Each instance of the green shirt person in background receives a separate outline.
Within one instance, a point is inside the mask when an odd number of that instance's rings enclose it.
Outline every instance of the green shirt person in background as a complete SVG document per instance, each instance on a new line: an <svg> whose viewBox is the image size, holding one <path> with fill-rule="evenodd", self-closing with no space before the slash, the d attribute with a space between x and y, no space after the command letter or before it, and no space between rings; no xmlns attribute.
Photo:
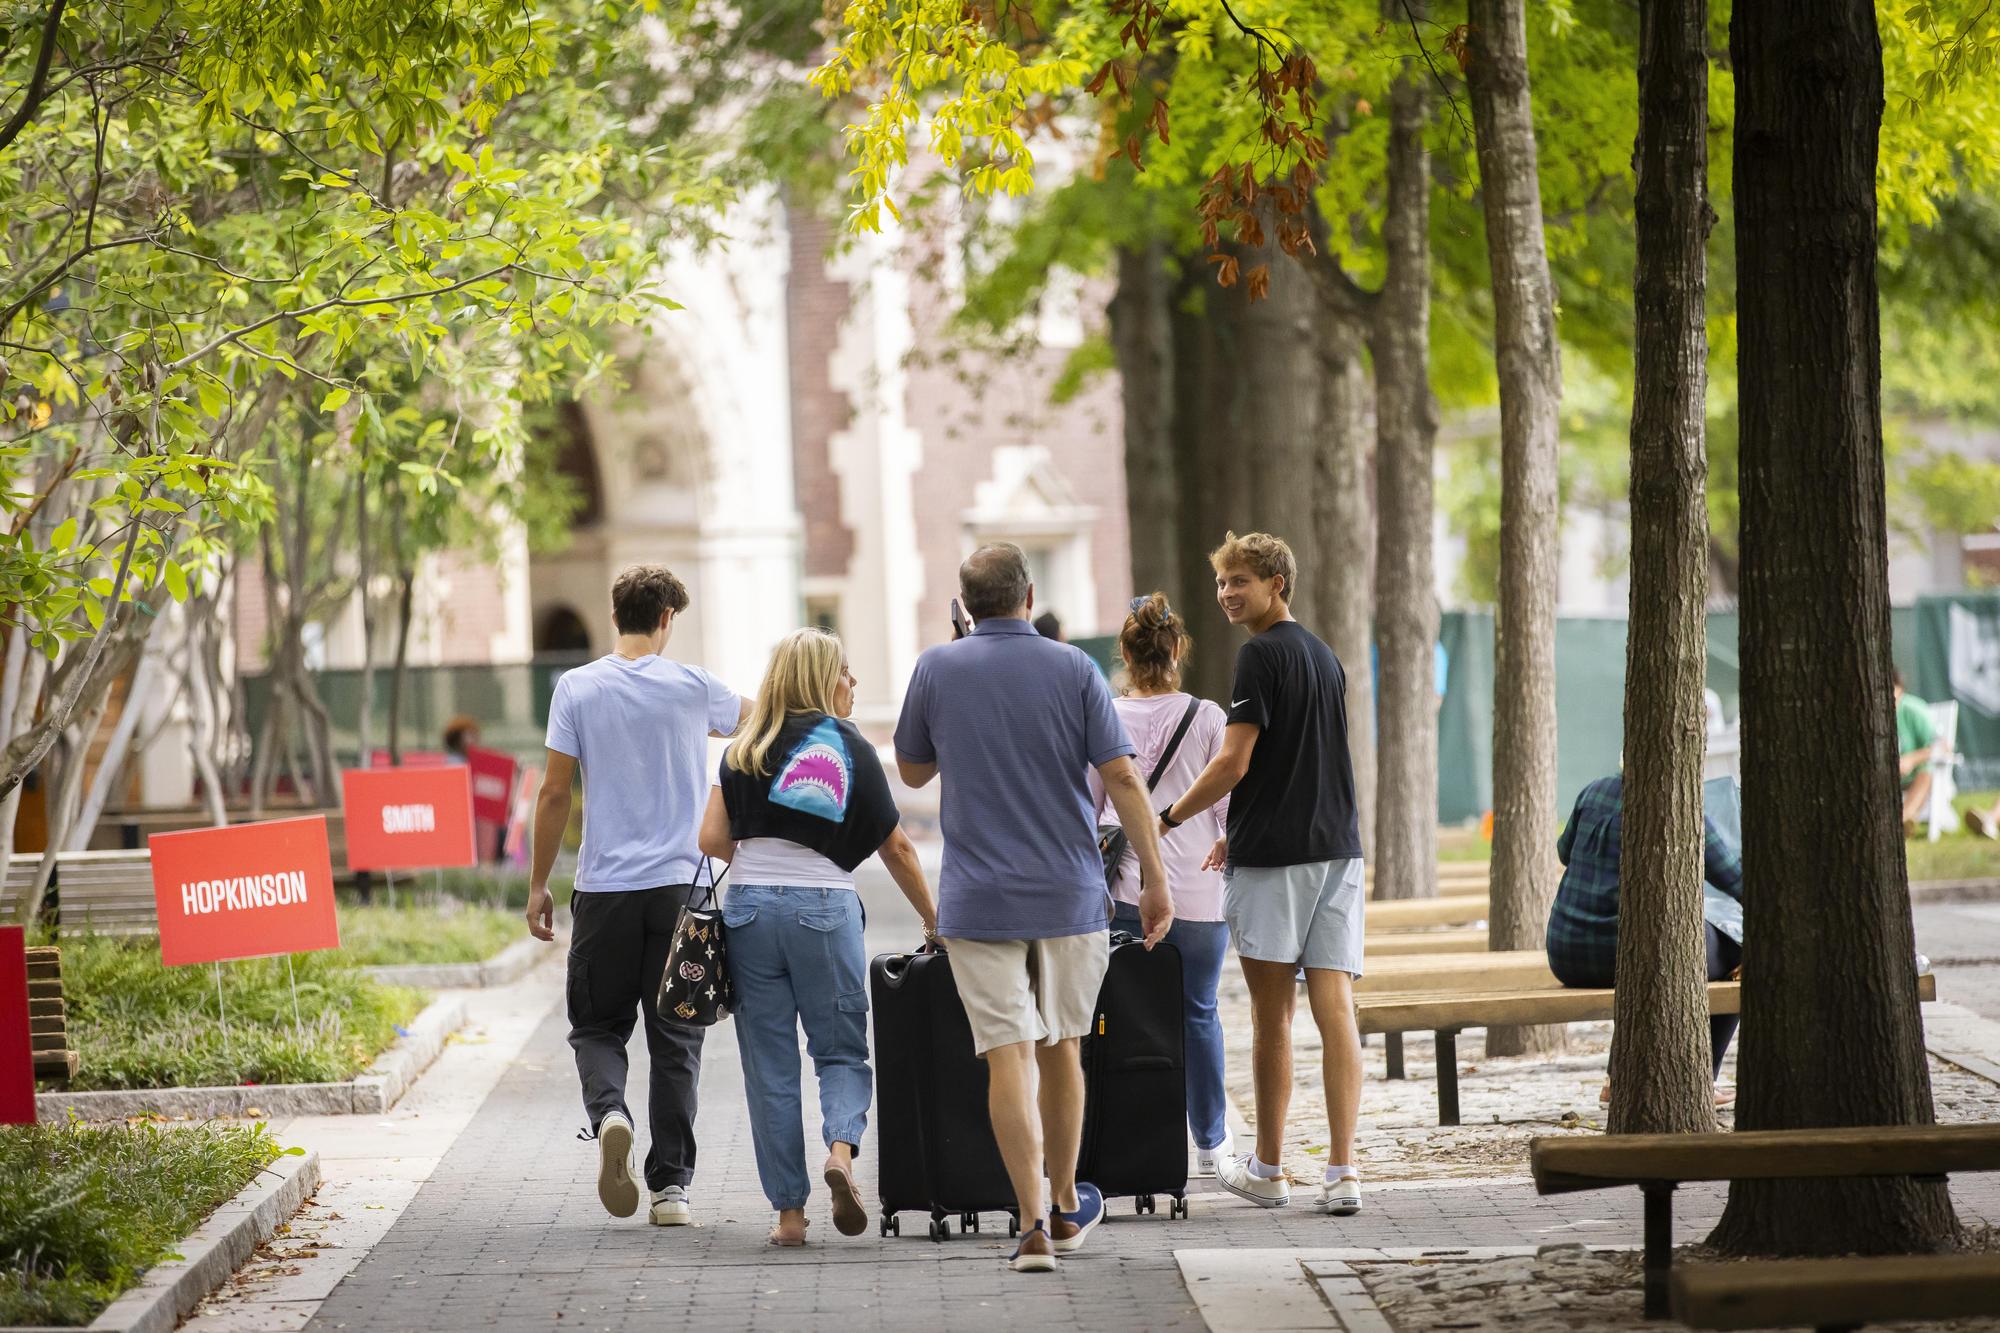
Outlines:
<svg viewBox="0 0 2000 1333"><path fill-rule="evenodd" d="M1899 670L1894 677L1895 713L1899 762L1899 779L1904 792L1902 816L1906 834L1914 833L1919 819L1927 805L1931 791L1932 777L1928 766L1936 739L1936 731L1927 702L1906 692Z"/></svg>

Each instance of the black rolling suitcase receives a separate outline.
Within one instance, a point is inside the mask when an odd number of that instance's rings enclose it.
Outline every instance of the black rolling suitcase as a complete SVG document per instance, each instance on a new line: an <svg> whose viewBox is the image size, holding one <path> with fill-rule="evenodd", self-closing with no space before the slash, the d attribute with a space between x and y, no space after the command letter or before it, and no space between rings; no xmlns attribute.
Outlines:
<svg viewBox="0 0 2000 1333"><path fill-rule="evenodd" d="M949 1217L957 1213L962 1230L978 1231L980 1212L1008 1212L1010 1236L1018 1233L1015 1195L990 1126L987 1104L988 1077L984 1061L974 1054L969 1024L952 978L948 954L928 953L878 955L870 966L870 984L875 1044L878 1195L882 1235L900 1234L898 1211L922 1211L930 1215L929 1237L938 1242L950 1235Z"/></svg>
<svg viewBox="0 0 2000 1333"><path fill-rule="evenodd" d="M1182 958L1176 948L1163 942L1148 953L1135 937L1120 932L1112 937L1111 955L1091 1031L1082 1044L1087 1100L1078 1178L1096 1185L1106 1197L1133 1196L1138 1213L1155 1212L1155 1195L1171 1196L1170 1216L1185 1217L1188 1155Z"/></svg>

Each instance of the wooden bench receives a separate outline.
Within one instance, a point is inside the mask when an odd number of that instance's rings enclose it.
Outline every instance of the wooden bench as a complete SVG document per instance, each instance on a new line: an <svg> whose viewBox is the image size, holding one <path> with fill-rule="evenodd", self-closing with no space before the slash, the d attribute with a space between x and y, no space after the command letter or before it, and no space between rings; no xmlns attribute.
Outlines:
<svg viewBox="0 0 2000 1333"><path fill-rule="evenodd" d="M1543 950L1398 955L1366 961L1364 973L1353 985L1356 995L1471 992L1484 993L1515 989L1540 990L1558 986Z"/></svg>
<svg viewBox="0 0 2000 1333"><path fill-rule="evenodd" d="M1955 1171L2000 1170L2000 1124L1864 1127L1698 1134L1537 1137L1530 1142L1530 1161L1538 1193L1545 1194L1637 1186L1644 1194L1645 1313L1651 1318L1668 1314L1672 1242L1671 1199L1676 1187L1683 1182L1887 1176L1941 1178ZM1805 1322L1811 1316L1800 1314L1779 1322ZM1927 973L1919 982L1935 982Z"/></svg>
<svg viewBox="0 0 2000 1333"><path fill-rule="evenodd" d="M1364 909L1365 930L1377 933L1387 933L1434 927L1470 925L1487 920L1491 913L1489 896L1482 892L1475 894L1459 894L1427 899L1368 901Z"/></svg>
<svg viewBox="0 0 2000 1333"><path fill-rule="evenodd" d="M1486 952L1489 945L1488 933L1484 928L1469 927L1366 935L1364 939L1364 957L1372 960L1420 954L1456 954Z"/></svg>
<svg viewBox="0 0 2000 1333"><path fill-rule="evenodd" d="M34 1078L67 1081L74 1078L78 1069L78 1053L69 1045L59 948L37 945L26 950L29 998L30 1044Z"/></svg>
<svg viewBox="0 0 2000 1333"><path fill-rule="evenodd" d="M152 880L150 852L143 849L136 851L95 851L58 853L56 872L58 933L62 934L133 935L158 934L158 916Z"/></svg>
<svg viewBox="0 0 2000 1333"><path fill-rule="evenodd" d="M1718 1263L1683 1265L1672 1271L1670 1289L1673 1316L1689 1326L1713 1329L1741 1329L1811 1323L1823 1333L1856 1329L1869 1322L1950 1319L2000 1315L2000 1254L1952 1254Z"/></svg>
<svg viewBox="0 0 2000 1333"><path fill-rule="evenodd" d="M1456 1038L1463 1029L1571 1023L1612 1019L1614 1011L1613 990L1546 986L1471 993L1374 993L1356 996L1356 1016L1361 1034L1385 1033L1391 1079L1404 1077L1400 1036L1411 1031L1432 1031L1436 1040L1440 1125L1459 1125ZM1741 983L1720 981L1707 985L1710 1014L1739 1013ZM1926 973L1918 978L1920 1001L1936 999L1936 976Z"/></svg>

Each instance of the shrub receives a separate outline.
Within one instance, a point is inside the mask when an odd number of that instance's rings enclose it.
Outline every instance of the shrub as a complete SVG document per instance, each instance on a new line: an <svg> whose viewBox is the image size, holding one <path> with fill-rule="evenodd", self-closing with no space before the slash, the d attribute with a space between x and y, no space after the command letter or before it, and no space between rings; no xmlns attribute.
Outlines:
<svg viewBox="0 0 2000 1333"><path fill-rule="evenodd" d="M281 1152L263 1127L123 1125L96 1126L74 1123L0 1128L0 1325L83 1325L213 1211L247 1184Z"/></svg>

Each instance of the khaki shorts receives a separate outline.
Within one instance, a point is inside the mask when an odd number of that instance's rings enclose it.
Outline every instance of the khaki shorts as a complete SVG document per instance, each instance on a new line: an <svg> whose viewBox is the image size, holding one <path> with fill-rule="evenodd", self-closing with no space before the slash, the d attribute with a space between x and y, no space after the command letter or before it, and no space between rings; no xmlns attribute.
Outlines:
<svg viewBox="0 0 2000 1333"><path fill-rule="evenodd" d="M976 1053L982 1055L996 1047L1023 1042L1056 1043L1088 1034L1094 1019L1098 996L1108 964L1108 931L1095 932L1044 940L945 940L954 980L969 1020Z"/></svg>

